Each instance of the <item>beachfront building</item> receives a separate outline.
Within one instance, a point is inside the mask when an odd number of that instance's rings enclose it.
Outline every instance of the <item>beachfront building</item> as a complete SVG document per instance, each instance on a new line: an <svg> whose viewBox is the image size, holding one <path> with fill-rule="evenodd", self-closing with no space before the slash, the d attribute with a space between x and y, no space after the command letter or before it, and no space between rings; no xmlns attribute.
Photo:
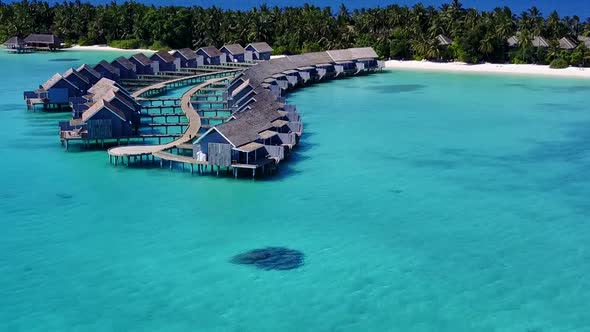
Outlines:
<svg viewBox="0 0 590 332"><path fill-rule="evenodd" d="M103 78L107 78L111 80L118 81L120 78L120 74L119 70L108 62L104 60L103 60L96 65L95 65L93 69L99 73Z"/></svg>
<svg viewBox="0 0 590 332"><path fill-rule="evenodd" d="M584 43L584 45L588 48L590 48L590 37L578 36L577 37L577 38L580 43Z"/></svg>
<svg viewBox="0 0 590 332"><path fill-rule="evenodd" d="M27 46L28 47L34 49L38 49L54 51L62 48L62 42L59 38L52 34L29 34L24 40Z"/></svg>
<svg viewBox="0 0 590 332"><path fill-rule="evenodd" d="M225 57L225 62L234 62L241 63L245 62L245 49L239 44L230 44L228 45L224 45L220 50L220 51Z"/></svg>
<svg viewBox="0 0 590 332"><path fill-rule="evenodd" d="M215 47L211 46L207 47L203 47L197 50L197 55L199 55L203 57L203 61L202 65L220 65L221 63L221 57L222 53Z"/></svg>
<svg viewBox="0 0 590 332"><path fill-rule="evenodd" d="M571 51L577 47L577 44L569 38L568 37L564 37L559 40L559 43L561 49L562 49Z"/></svg>
<svg viewBox="0 0 590 332"><path fill-rule="evenodd" d="M18 53L23 53L29 50L24 39L15 36L9 39L3 44L6 50L11 52Z"/></svg>
<svg viewBox="0 0 590 332"><path fill-rule="evenodd" d="M133 79L137 78L136 68L135 64L128 59L122 56L120 56L111 62L112 66L118 69L119 73L119 77L122 79Z"/></svg>
<svg viewBox="0 0 590 332"><path fill-rule="evenodd" d="M89 81L90 85L93 85L101 79L101 75L95 70L91 67L86 64L84 64L79 67L76 70L79 74L85 77Z"/></svg>
<svg viewBox="0 0 590 332"><path fill-rule="evenodd" d="M180 61L180 68L196 68L198 64L197 59L197 55L194 51L189 48L182 48L184 49L177 50L172 53L172 57L173 56Z"/></svg>
<svg viewBox="0 0 590 332"><path fill-rule="evenodd" d="M259 60L270 60L273 51L272 47L265 42L257 42L255 43L251 43L247 45L245 49L246 53L246 61Z"/></svg>
<svg viewBox="0 0 590 332"><path fill-rule="evenodd" d="M137 75L152 75L156 74L159 70L159 62L155 62L153 61L143 53L139 53L132 55L129 59L136 67L136 71Z"/></svg>
<svg viewBox="0 0 590 332"><path fill-rule="evenodd" d="M179 70L181 66L180 63L181 61L166 51L160 51L153 54L150 58L152 61L158 63L158 67L160 72L167 71L175 71Z"/></svg>

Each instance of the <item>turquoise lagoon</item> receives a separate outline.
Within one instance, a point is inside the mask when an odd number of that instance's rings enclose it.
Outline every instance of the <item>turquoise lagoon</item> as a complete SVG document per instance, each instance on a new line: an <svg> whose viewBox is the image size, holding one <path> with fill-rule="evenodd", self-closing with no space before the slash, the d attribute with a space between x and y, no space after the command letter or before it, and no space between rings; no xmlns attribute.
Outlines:
<svg viewBox="0 0 590 332"><path fill-rule="evenodd" d="M55 54L1 55L0 108L0 317L0 331L503 331L536 332L590 330L590 205L590 81L577 80L416 72L393 72L318 85L289 95L289 101L296 103L305 123L305 136L292 159L283 164L278 177L256 181L194 176L176 170L112 168L104 151L65 152L58 142L56 123L67 115L25 112L21 93L69 66L117 56L112 53L64 52ZM292 271L264 271L228 262L234 254L265 246L284 246L305 252L305 266ZM53 58L76 58L72 61L47 61Z"/></svg>

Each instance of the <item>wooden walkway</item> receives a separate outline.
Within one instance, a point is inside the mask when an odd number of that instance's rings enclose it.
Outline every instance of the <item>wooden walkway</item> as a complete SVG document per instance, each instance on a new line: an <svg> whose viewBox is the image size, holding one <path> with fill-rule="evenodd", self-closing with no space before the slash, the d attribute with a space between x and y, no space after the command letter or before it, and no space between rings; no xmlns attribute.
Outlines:
<svg viewBox="0 0 590 332"><path fill-rule="evenodd" d="M152 155L156 156L156 153L180 146L184 144L188 144L193 138L197 137L202 126L200 117L197 111L193 107L191 100L192 96L198 91L213 84L218 84L228 79L228 77L218 77L207 81L194 87L183 94L180 103L181 108L188 121L188 128L180 137L173 141L166 144L156 145L138 145L114 147L108 150L109 157L131 157L147 155ZM141 93L136 92L137 96L141 95ZM157 154L166 157L169 155Z"/></svg>

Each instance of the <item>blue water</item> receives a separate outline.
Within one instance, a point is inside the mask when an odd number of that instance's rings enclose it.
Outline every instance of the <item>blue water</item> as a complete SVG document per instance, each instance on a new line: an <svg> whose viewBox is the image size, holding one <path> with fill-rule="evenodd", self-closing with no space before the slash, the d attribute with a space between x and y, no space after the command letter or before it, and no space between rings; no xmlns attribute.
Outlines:
<svg viewBox="0 0 590 332"><path fill-rule="evenodd" d="M519 14L535 5L545 16L549 15L553 10L557 10L560 15L564 16L568 15L570 16L577 15L583 19L590 17L590 0L566 0L562 1L546 0L521 0L517 1L505 0L462 0L463 8L475 8L481 10L491 10L497 7L509 6L515 14ZM440 7L443 3L449 3L452 1L436 0L424 0L420 1L414 0L367 0L363 1L343 0L310 0L304 2L323 7L330 6L336 11L343 2L350 9L358 8L383 7L393 4L412 6L418 3L422 3L426 6ZM214 0L176 0L173 5L188 6L197 5L206 7L215 6L223 8L232 9L247 10L254 7L259 7L262 2L255 0L226 0L221 2ZM278 6L280 7L301 5L303 3L290 0L267 0L263 2L270 6ZM169 3L161 0L139 0L138 2L156 6L169 5ZM112 2L111 0L90 0L89 2L95 4L108 4ZM61 0L49 0L48 3L61 3ZM118 3L125 2L119 0Z"/></svg>
<svg viewBox="0 0 590 332"><path fill-rule="evenodd" d="M590 331L590 233L588 196L590 192L590 111L588 101L590 81L558 79L413 72L394 72L332 82L298 91L289 97L302 114L306 132L294 156L281 166L279 177L256 181L194 176L175 170L117 168L109 165L106 152L65 152L57 140L56 121L66 116L24 112L20 93L68 64L45 61L50 55L33 55L21 57L0 55L6 79L0 81L0 183L0 331L514 331ZM265 271L228 262L235 254L268 246L284 246L305 253L305 266L291 271ZM107 54L86 53L74 56L91 62ZM32 68L24 65L27 60L39 64Z"/></svg>

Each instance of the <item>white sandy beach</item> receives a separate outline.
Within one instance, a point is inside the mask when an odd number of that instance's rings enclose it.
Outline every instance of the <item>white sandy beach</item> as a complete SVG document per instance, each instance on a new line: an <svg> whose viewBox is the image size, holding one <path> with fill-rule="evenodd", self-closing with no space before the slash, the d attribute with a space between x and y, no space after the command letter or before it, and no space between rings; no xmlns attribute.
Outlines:
<svg viewBox="0 0 590 332"><path fill-rule="evenodd" d="M578 78L590 79L590 68L585 68L571 67L563 69L552 69L547 66L542 65L520 64L495 64L489 63L472 65L460 62L441 63L425 61L406 61L390 60L385 62L385 68L387 69L436 71L457 72L500 74L525 75L533 75Z"/></svg>
<svg viewBox="0 0 590 332"><path fill-rule="evenodd" d="M148 49L124 49L116 48L105 45L97 45L87 46L73 45L72 47L64 49L65 50L82 51L125 51L139 53L139 52L144 53L155 53L156 51Z"/></svg>

